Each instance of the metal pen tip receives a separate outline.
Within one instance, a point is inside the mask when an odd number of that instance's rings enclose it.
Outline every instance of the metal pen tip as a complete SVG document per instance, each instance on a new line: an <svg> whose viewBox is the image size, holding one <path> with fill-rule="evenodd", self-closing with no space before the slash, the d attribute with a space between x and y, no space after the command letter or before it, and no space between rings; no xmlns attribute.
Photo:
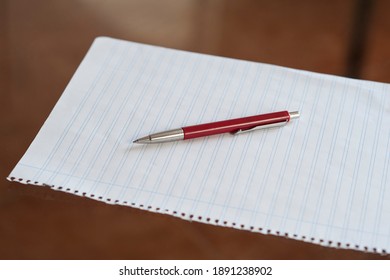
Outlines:
<svg viewBox="0 0 390 280"><path fill-rule="evenodd" d="M146 144L151 143L151 140L150 136L146 136L141 138L140 138L133 141L133 143L144 144Z"/></svg>

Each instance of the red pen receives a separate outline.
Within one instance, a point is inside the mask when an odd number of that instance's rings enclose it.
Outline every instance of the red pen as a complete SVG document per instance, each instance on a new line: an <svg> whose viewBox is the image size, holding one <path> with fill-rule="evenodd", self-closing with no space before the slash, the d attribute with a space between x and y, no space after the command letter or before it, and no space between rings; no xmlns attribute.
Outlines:
<svg viewBox="0 0 390 280"><path fill-rule="evenodd" d="M299 112L297 111L292 112L284 111L270 113L246 117L203 124L194 125L152 134L135 140L134 143L148 144L155 143L160 143L172 141L184 140L224 133L240 134L241 133L248 132L256 130L282 126L288 123L292 119L299 117Z"/></svg>

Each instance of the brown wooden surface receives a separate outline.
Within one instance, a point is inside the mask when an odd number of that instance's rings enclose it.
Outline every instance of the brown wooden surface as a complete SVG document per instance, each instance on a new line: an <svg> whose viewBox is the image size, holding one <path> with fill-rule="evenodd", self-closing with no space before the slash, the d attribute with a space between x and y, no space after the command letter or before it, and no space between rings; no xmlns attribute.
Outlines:
<svg viewBox="0 0 390 280"><path fill-rule="evenodd" d="M52 1L35 0L2 0L0 4L0 50L1 134L0 227L0 259L269 259L390 259L386 256L358 251L330 248L285 238L186 221L169 216L120 206L114 206L41 187L28 186L9 182L4 179L16 164L37 133L61 94L95 37L104 35L133 41L210 54L263 62L330 74L343 75L347 68L347 53L350 48L350 38L356 1L321 0L274 1L170 0L107 1L87 0ZM361 73L363 78L390 83L390 1L378 0L373 7Z"/></svg>
<svg viewBox="0 0 390 280"><path fill-rule="evenodd" d="M371 21L369 24L369 29L366 46L366 53L363 60L362 74L362 78L382 82L390 83L390 1L386 0L377 0L373 8L373 12Z"/></svg>

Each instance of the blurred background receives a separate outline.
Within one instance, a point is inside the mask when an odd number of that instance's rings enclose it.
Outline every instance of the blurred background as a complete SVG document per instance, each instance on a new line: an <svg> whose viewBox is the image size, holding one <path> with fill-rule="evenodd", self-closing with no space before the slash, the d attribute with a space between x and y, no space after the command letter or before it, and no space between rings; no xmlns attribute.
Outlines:
<svg viewBox="0 0 390 280"><path fill-rule="evenodd" d="M189 51L267 63L311 71L390 83L390 0L272 0L106 0L0 0L0 125L1 131L0 172L0 259L390 259L385 255L330 248L285 238L186 221L168 216L122 206L114 206L41 187L23 185L6 181L6 177L22 156L46 119L96 36L106 36Z"/></svg>

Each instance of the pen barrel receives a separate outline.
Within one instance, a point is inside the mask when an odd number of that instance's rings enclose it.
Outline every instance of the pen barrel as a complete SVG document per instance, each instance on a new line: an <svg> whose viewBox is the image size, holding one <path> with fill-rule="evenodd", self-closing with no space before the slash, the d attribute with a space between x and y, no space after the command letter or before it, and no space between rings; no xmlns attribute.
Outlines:
<svg viewBox="0 0 390 280"><path fill-rule="evenodd" d="M242 130L250 129L259 126L271 124L281 122L285 122L290 120L290 115L288 111L279 111L281 112L276 112L246 117L216 122L183 127L184 135L184 139L190 139L224 133L232 133L241 129Z"/></svg>

